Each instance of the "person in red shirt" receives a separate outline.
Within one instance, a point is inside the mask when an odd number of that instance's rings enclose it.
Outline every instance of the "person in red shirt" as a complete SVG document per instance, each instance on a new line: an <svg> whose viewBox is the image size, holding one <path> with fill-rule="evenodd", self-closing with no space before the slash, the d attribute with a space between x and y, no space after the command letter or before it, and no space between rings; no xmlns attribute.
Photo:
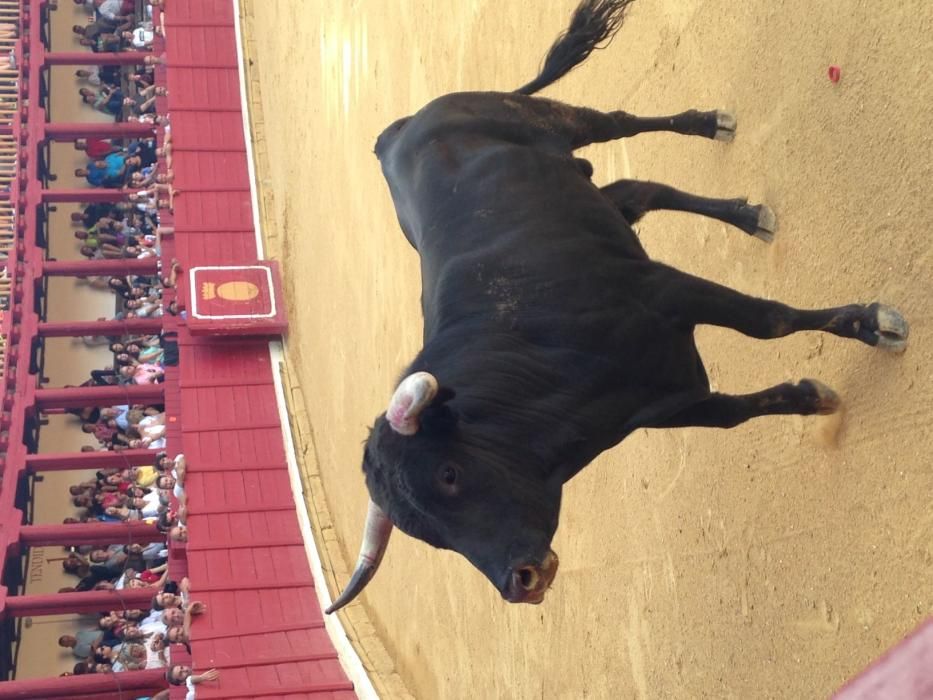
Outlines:
<svg viewBox="0 0 933 700"><path fill-rule="evenodd" d="M76 149L84 151L91 160L95 160L102 159L117 150L108 139L77 139L74 144Z"/></svg>

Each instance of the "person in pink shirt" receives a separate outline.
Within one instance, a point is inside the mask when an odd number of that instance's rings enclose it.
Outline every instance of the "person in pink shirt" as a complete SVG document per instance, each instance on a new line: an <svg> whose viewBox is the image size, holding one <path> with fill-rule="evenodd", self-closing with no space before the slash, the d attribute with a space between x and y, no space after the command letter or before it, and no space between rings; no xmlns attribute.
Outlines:
<svg viewBox="0 0 933 700"><path fill-rule="evenodd" d="M130 379L137 384L143 384L158 383L162 381L164 374L162 367L156 364L148 363L137 363L139 364L125 366L120 369L120 373L125 379Z"/></svg>

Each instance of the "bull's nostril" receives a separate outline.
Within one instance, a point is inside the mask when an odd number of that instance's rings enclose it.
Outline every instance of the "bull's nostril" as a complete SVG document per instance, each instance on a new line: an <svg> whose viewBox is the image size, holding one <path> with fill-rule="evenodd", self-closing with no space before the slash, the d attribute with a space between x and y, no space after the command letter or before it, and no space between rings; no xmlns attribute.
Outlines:
<svg viewBox="0 0 933 700"><path fill-rule="evenodd" d="M536 586L540 578L537 570L531 567L524 567L518 571L519 579L521 585L524 590L533 590Z"/></svg>

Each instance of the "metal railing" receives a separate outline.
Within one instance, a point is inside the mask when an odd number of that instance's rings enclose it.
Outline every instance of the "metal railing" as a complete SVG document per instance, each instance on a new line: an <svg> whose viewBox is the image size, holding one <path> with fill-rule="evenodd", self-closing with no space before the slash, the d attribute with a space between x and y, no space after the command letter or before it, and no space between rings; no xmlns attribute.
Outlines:
<svg viewBox="0 0 933 700"><path fill-rule="evenodd" d="M10 183L16 178L19 165L19 148L13 136L0 136L0 190L9 189Z"/></svg>
<svg viewBox="0 0 933 700"><path fill-rule="evenodd" d="M15 25L21 29L22 5L22 0L0 0L0 22Z"/></svg>
<svg viewBox="0 0 933 700"><path fill-rule="evenodd" d="M9 175L0 169L0 265L4 265L9 258L15 259L15 251L17 232L17 212L8 199L2 196L3 189L9 191L10 185L16 175L15 171ZM3 158L8 156L0 154L0 163Z"/></svg>

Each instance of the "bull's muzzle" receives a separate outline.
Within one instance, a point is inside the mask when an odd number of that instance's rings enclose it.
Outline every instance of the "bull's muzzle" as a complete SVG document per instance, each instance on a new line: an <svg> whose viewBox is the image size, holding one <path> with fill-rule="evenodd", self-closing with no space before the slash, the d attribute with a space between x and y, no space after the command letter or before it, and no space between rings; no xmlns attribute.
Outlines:
<svg viewBox="0 0 933 700"><path fill-rule="evenodd" d="M542 602L547 591L555 578L559 564L558 556L550 550L540 564L526 564L515 567L511 570L505 588L502 592L503 598L512 603L523 603L538 604Z"/></svg>

